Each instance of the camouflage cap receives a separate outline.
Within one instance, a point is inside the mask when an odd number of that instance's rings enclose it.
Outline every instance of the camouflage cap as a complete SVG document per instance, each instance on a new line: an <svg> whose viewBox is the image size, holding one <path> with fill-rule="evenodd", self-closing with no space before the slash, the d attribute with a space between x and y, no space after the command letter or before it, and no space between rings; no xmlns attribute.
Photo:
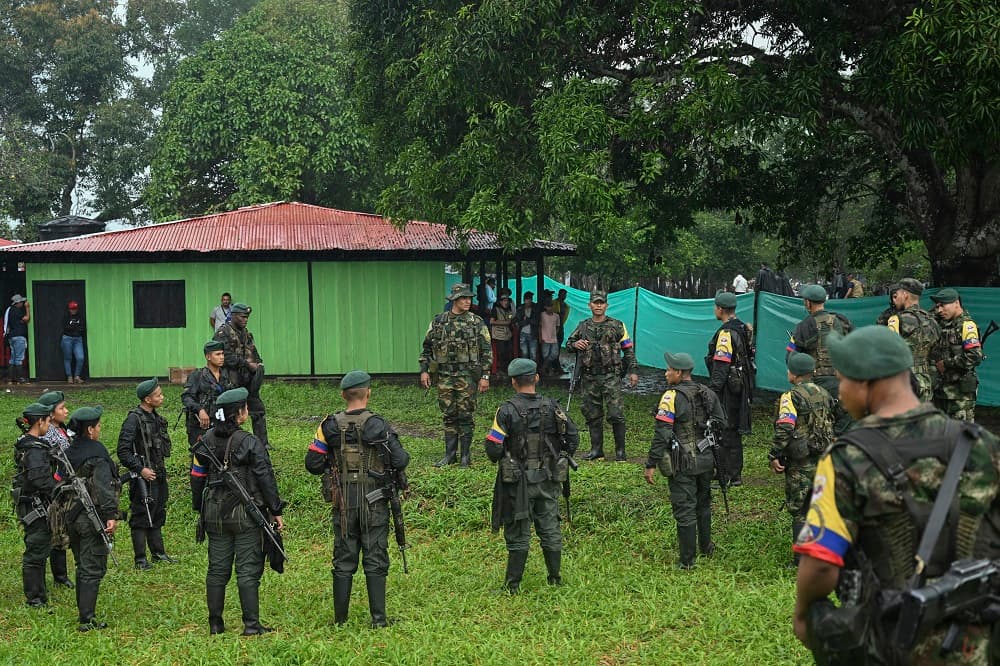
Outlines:
<svg viewBox="0 0 1000 666"><path fill-rule="evenodd" d="M205 343L203 347L203 353L207 355L208 354L217 351L223 351L225 347L224 342L216 340L212 340Z"/></svg>
<svg viewBox="0 0 1000 666"><path fill-rule="evenodd" d="M593 290L590 294L589 302L602 302L607 303L607 292L602 290Z"/></svg>
<svg viewBox="0 0 1000 666"><path fill-rule="evenodd" d="M35 402L26 406L22 412L23 416L28 417L28 416L39 417L49 416L53 410L53 406L41 403L42 402Z"/></svg>
<svg viewBox="0 0 1000 666"><path fill-rule="evenodd" d="M664 358L669 369L684 371L694 370L694 361L690 354L682 352L676 353L664 352Z"/></svg>
<svg viewBox="0 0 1000 666"><path fill-rule="evenodd" d="M912 352L903 338L887 327L881 326L866 326L855 330L844 337L834 330L826 338L832 364L842 375L851 379L862 381L875 380L893 376L910 369L913 364Z"/></svg>
<svg viewBox="0 0 1000 666"><path fill-rule="evenodd" d="M808 354L795 352L789 355L786 361L786 366L789 372L798 376L806 375L814 372L816 365L815 359Z"/></svg>
<svg viewBox="0 0 1000 666"><path fill-rule="evenodd" d="M153 393L158 385L158 381L155 377L138 384L136 388L136 395L140 401L152 393Z"/></svg>
<svg viewBox="0 0 1000 666"><path fill-rule="evenodd" d="M938 304L949 304L958 301L960 298L959 294L954 288L944 288L932 295L930 297L932 301Z"/></svg>
<svg viewBox="0 0 1000 666"><path fill-rule="evenodd" d="M516 358L509 363L507 370L508 377L517 377L527 375L534 375L537 370L537 364L533 360L525 358Z"/></svg>
<svg viewBox="0 0 1000 666"><path fill-rule="evenodd" d="M720 308L731 309L735 309L737 306L737 298L735 294L727 291L719 291L714 298L714 304Z"/></svg>
<svg viewBox="0 0 1000 666"><path fill-rule="evenodd" d="M243 314L250 315L253 309L248 305L244 303L236 303L232 305L231 310L231 314Z"/></svg>
<svg viewBox="0 0 1000 666"><path fill-rule="evenodd" d="M369 374L361 370L353 370L345 375L342 379L340 385L341 390L345 390L356 388L366 388L370 386L371 378Z"/></svg>
<svg viewBox="0 0 1000 666"><path fill-rule="evenodd" d="M44 405L48 405L53 407L58 404L65 401L65 394L61 391L54 390L52 391L48 391L44 393L38 398L37 402Z"/></svg>
<svg viewBox="0 0 1000 666"><path fill-rule="evenodd" d="M103 413L103 409L99 406L85 406L77 409L70 415L70 421L76 422L78 424L95 422L99 421Z"/></svg>
<svg viewBox="0 0 1000 666"><path fill-rule="evenodd" d="M922 295L924 288L923 284L919 281L913 278L903 278L894 286L896 290L901 289L918 296Z"/></svg>
<svg viewBox="0 0 1000 666"><path fill-rule="evenodd" d="M452 301L456 300L456 299L465 297L472 298L473 294L468 284L462 283L458 283L453 285L447 300Z"/></svg>
<svg viewBox="0 0 1000 666"><path fill-rule="evenodd" d="M810 301L819 303L827 301L827 292L823 287L817 284L811 284L801 288L800 293L803 298Z"/></svg>
<svg viewBox="0 0 1000 666"><path fill-rule="evenodd" d="M215 401L215 406L221 406L245 403L247 399L248 395L247 389L243 387L238 387L240 388L231 389L224 392L217 397Z"/></svg>

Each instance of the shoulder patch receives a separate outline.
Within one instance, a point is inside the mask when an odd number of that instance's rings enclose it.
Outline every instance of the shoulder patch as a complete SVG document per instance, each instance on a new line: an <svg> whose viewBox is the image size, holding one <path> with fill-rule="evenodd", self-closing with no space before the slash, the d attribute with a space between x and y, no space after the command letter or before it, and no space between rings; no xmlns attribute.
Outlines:
<svg viewBox="0 0 1000 666"><path fill-rule="evenodd" d="M794 427L797 422L797 413L791 391L782 394L779 400L778 416L776 424L787 424Z"/></svg>
<svg viewBox="0 0 1000 666"><path fill-rule="evenodd" d="M970 349L980 347L981 343L979 336L978 328L975 322L971 320L965 320L962 325L962 340L964 349Z"/></svg>
<svg viewBox="0 0 1000 666"><path fill-rule="evenodd" d="M893 315L888 318L887 327L891 330L898 334L900 333L900 320L898 315Z"/></svg>

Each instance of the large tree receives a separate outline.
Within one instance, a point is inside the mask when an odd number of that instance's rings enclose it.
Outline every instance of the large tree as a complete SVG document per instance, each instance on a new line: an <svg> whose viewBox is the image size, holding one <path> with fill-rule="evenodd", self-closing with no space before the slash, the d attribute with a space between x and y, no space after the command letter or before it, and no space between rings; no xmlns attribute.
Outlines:
<svg viewBox="0 0 1000 666"><path fill-rule="evenodd" d="M149 203L156 218L166 218L283 199L357 209L364 187L367 141L347 93L345 56L341 45L346 23L337 0L265 0L217 41L208 45L201 53L182 62L168 90L148 192Z"/></svg>
<svg viewBox="0 0 1000 666"><path fill-rule="evenodd" d="M937 282L988 284L996 281L1000 239L1000 69L1000 6L976 0L879 1L776 3L765 0L625 0L585 3L556 0L421 0L414 2L353 0L352 21L359 77L357 92L374 127L380 154L399 156L388 163L379 207L388 214L441 220L457 227L491 227L513 242L557 224L588 251L632 228L667 228L690 223L692 210L714 207L742 210L751 223L782 238L789 252L810 238L830 208L862 207L866 234L853 247L857 261L889 253L912 237L925 243Z"/></svg>

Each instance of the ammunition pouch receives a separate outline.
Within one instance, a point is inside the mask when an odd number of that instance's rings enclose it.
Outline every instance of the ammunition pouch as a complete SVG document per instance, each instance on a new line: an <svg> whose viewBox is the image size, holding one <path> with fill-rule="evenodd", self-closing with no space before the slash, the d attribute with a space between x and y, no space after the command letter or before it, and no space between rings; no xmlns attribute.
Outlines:
<svg viewBox="0 0 1000 666"><path fill-rule="evenodd" d="M875 663L871 650L874 642L873 619L870 608L866 606L852 605L836 606L830 599L822 599L813 603L809 609L807 624L808 640L817 666L858 666Z"/></svg>
<svg viewBox="0 0 1000 666"><path fill-rule="evenodd" d="M968 394L975 394L978 388L979 383L977 375L973 372L967 372L961 379L958 384L958 387L961 392Z"/></svg>
<svg viewBox="0 0 1000 666"><path fill-rule="evenodd" d="M662 475L669 478L679 471L680 462L679 458L680 454L680 448L675 439L667 453L657 463L657 468Z"/></svg>
<svg viewBox="0 0 1000 666"><path fill-rule="evenodd" d="M554 480L561 483L566 481L568 479L569 469L569 459L563 455L556 460L555 469L555 476Z"/></svg>
<svg viewBox="0 0 1000 666"><path fill-rule="evenodd" d="M734 363L730 368L726 380L727 388L733 393L740 393L743 391L745 370L742 365L737 365Z"/></svg>
<svg viewBox="0 0 1000 666"><path fill-rule="evenodd" d="M522 476L522 470L520 465L508 453L499 461L501 481L505 483L516 483L520 481Z"/></svg>
<svg viewBox="0 0 1000 666"><path fill-rule="evenodd" d="M811 450L809 443L806 439L800 435L793 433L789 440L788 444L785 450L785 454L790 461L795 462L800 462L805 461L809 457Z"/></svg>
<svg viewBox="0 0 1000 666"><path fill-rule="evenodd" d="M324 472L321 478L321 493L323 500L327 503L333 504L335 498L335 494L333 490L334 480L332 471L328 468Z"/></svg>

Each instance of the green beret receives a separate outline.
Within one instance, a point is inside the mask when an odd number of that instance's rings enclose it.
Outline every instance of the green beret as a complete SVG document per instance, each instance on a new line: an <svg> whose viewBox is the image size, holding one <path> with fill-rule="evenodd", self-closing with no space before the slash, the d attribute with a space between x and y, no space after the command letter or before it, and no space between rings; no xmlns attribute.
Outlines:
<svg viewBox="0 0 1000 666"><path fill-rule="evenodd" d="M136 395L140 401L152 393L158 385L158 382L156 378L152 378L138 384L136 388Z"/></svg>
<svg viewBox="0 0 1000 666"><path fill-rule="evenodd" d="M923 284L919 281L913 278L902 278L895 286L896 289L902 289L910 293L918 296L922 295L924 288Z"/></svg>
<svg viewBox="0 0 1000 666"><path fill-rule="evenodd" d="M723 291L716 294L714 301L715 305L725 309L735 309L737 306L737 299L735 294L730 292Z"/></svg>
<svg viewBox="0 0 1000 666"><path fill-rule="evenodd" d="M231 314L251 314L252 309L249 305L242 303L237 303L232 305L231 310Z"/></svg>
<svg viewBox="0 0 1000 666"><path fill-rule="evenodd" d="M607 303L607 292L602 290L595 290L590 292L590 297L589 302L602 302Z"/></svg>
<svg viewBox="0 0 1000 666"><path fill-rule="evenodd" d="M910 369L913 364L912 352L903 338L885 326L867 326L855 330L844 337L834 331L829 334L826 341L834 368L847 378L861 381L874 380L893 376Z"/></svg>
<svg viewBox="0 0 1000 666"><path fill-rule="evenodd" d="M29 404L23 411L22 414L27 417L29 416L40 417L49 416L53 410L53 406L39 402Z"/></svg>
<svg viewBox="0 0 1000 666"><path fill-rule="evenodd" d="M940 304L949 304L958 301L960 297L957 291L951 288L944 288L932 295L930 297L933 302Z"/></svg>
<svg viewBox="0 0 1000 666"><path fill-rule="evenodd" d="M819 303L827 301L827 292L823 287L817 284L812 284L801 288L800 293L802 298Z"/></svg>
<svg viewBox="0 0 1000 666"><path fill-rule="evenodd" d="M208 354L217 351L223 351L225 346L223 342L215 340L212 340L205 343L203 347L203 353L207 355Z"/></svg>
<svg viewBox="0 0 1000 666"><path fill-rule="evenodd" d="M99 406L93 407L81 407L75 410L70 416L70 420L79 423L87 423L99 421L103 413L103 409Z"/></svg>
<svg viewBox="0 0 1000 666"><path fill-rule="evenodd" d="M472 298L473 294L468 284L463 283L459 283L452 286L447 300L453 301L459 298L466 297Z"/></svg>
<svg viewBox="0 0 1000 666"><path fill-rule="evenodd" d="M369 374L361 370L355 370L345 374L340 383L340 388L345 391L349 389L358 388L366 388L370 386L371 378Z"/></svg>
<svg viewBox="0 0 1000 666"><path fill-rule="evenodd" d="M685 371L693 370L694 366L694 360L689 354L681 352L674 354L668 352L664 353L664 358L667 364L668 368L676 370Z"/></svg>
<svg viewBox="0 0 1000 666"><path fill-rule="evenodd" d="M537 370L537 364L533 360L525 358L516 358L509 363L507 370L508 377L516 377L535 374Z"/></svg>
<svg viewBox="0 0 1000 666"><path fill-rule="evenodd" d="M215 401L216 406L221 406L245 403L247 399L248 395L247 389L243 387L238 387L240 388L231 389L224 392L217 397Z"/></svg>
<svg viewBox="0 0 1000 666"><path fill-rule="evenodd" d="M37 402L46 405L53 407L61 402L65 402L65 394L61 391L54 390L52 391L48 391L44 393L39 397Z"/></svg>
<svg viewBox="0 0 1000 666"><path fill-rule="evenodd" d="M815 359L807 353L791 353L787 359L786 364L788 371L794 375L803 376L814 372L816 365Z"/></svg>

